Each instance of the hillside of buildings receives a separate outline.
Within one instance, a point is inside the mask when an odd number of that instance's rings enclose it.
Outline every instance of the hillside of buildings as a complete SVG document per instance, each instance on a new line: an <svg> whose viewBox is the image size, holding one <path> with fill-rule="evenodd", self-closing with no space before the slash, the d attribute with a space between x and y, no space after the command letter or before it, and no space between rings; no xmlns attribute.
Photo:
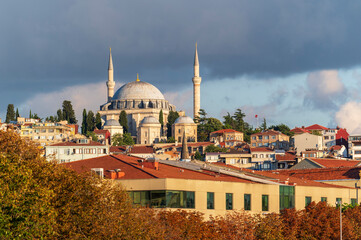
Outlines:
<svg viewBox="0 0 361 240"><path fill-rule="evenodd" d="M340 235L340 207L333 207L324 202L310 202L304 210L284 209L280 213L260 214L251 214L246 211L230 211L224 215L211 216L206 219L200 211L170 210L156 210L152 208L143 208L132 204L128 194L111 179L103 180L96 175L88 172L78 173L74 171L67 165L46 161L37 145L31 141L21 138L14 130L0 131L0 210L0 238L5 239L152 239L338 239ZM343 204L341 208L342 220L342 235L344 239L359 239L361 235L361 207L357 205Z"/></svg>

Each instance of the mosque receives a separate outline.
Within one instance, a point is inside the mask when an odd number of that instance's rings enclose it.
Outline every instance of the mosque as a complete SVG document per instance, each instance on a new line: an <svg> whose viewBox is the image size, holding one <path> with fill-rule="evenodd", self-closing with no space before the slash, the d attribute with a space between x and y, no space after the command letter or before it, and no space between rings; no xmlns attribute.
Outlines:
<svg viewBox="0 0 361 240"><path fill-rule="evenodd" d="M128 132L135 138L138 144L148 144L160 142L166 138L166 131L171 131L171 129L166 129L167 120L170 111L176 111L176 106L168 102L159 89L150 83L140 80L138 74L136 80L125 84L114 93L114 88L115 84L113 76L113 64L112 55L110 49L108 67L107 96L107 102L100 106L100 111L98 111L104 121L103 129L118 129L115 132L123 133L123 130L118 121L120 113L124 110L127 114L128 128ZM200 88L201 78L199 74L199 65L197 47L196 45L194 61L194 75L192 79L193 83L193 117L197 116L200 109ZM178 126L177 130L181 129L188 135L186 139L196 139L193 133L196 133L196 125L190 117L185 116L180 112L180 118L175 121ZM163 113L163 123L164 121L163 133L161 130L161 125L159 121L159 117L161 110ZM181 141L181 138L176 138L177 141Z"/></svg>

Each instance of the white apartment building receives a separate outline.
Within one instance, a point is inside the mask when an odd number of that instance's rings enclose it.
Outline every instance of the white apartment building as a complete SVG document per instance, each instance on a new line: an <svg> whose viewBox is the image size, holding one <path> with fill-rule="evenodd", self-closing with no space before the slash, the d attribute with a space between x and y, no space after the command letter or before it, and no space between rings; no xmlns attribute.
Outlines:
<svg viewBox="0 0 361 240"><path fill-rule="evenodd" d="M361 134L355 134L353 135L349 135L348 140L348 146L349 156L353 159L360 160L361 158Z"/></svg>
<svg viewBox="0 0 361 240"><path fill-rule="evenodd" d="M45 147L45 155L48 161L56 160L59 163L69 162L87 159L101 156L108 155L110 146L108 145L102 145L101 143L92 141L88 139L78 139L73 142L63 142L50 145Z"/></svg>

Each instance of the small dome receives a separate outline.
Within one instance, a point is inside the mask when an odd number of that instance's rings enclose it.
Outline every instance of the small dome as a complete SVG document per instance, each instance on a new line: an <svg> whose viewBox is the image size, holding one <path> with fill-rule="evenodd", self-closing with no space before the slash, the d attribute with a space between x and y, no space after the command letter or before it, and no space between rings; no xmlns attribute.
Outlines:
<svg viewBox="0 0 361 240"><path fill-rule="evenodd" d="M165 99L163 95L158 88L149 83L141 81L134 81L124 85L116 91L116 92L113 97L113 100L147 100L145 99L154 100L163 100Z"/></svg>
<svg viewBox="0 0 361 240"><path fill-rule="evenodd" d="M104 126L120 126L119 122L117 120L113 119L109 119L105 121Z"/></svg>
<svg viewBox="0 0 361 240"><path fill-rule="evenodd" d="M179 123L186 124L194 124L194 123L193 119L187 116L182 116L178 117L174 123L175 124Z"/></svg>
<svg viewBox="0 0 361 240"><path fill-rule="evenodd" d="M160 124L160 122L156 118L152 116L147 116L149 117L146 117L142 120L140 124L142 125L145 124Z"/></svg>

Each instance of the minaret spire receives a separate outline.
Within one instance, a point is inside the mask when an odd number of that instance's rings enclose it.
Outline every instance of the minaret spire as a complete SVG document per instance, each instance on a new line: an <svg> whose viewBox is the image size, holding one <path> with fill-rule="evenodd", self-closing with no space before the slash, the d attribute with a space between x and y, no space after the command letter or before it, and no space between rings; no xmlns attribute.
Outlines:
<svg viewBox="0 0 361 240"><path fill-rule="evenodd" d="M198 116L199 116L200 104L200 88L201 80L202 80L199 73L199 64L197 46L197 41L195 47L194 66L194 77L192 78L193 84L193 116L194 118Z"/></svg>
<svg viewBox="0 0 361 240"><path fill-rule="evenodd" d="M108 71L108 80L106 84L107 84L107 90L108 92L107 97L107 101L110 102L114 94L114 88L115 84L113 76L113 63L112 59L111 48L109 50L109 54Z"/></svg>
<svg viewBox="0 0 361 240"><path fill-rule="evenodd" d="M189 154L188 149L186 136L185 132L185 128L183 132L182 146L181 155L181 159L186 160L184 159L189 159Z"/></svg>

